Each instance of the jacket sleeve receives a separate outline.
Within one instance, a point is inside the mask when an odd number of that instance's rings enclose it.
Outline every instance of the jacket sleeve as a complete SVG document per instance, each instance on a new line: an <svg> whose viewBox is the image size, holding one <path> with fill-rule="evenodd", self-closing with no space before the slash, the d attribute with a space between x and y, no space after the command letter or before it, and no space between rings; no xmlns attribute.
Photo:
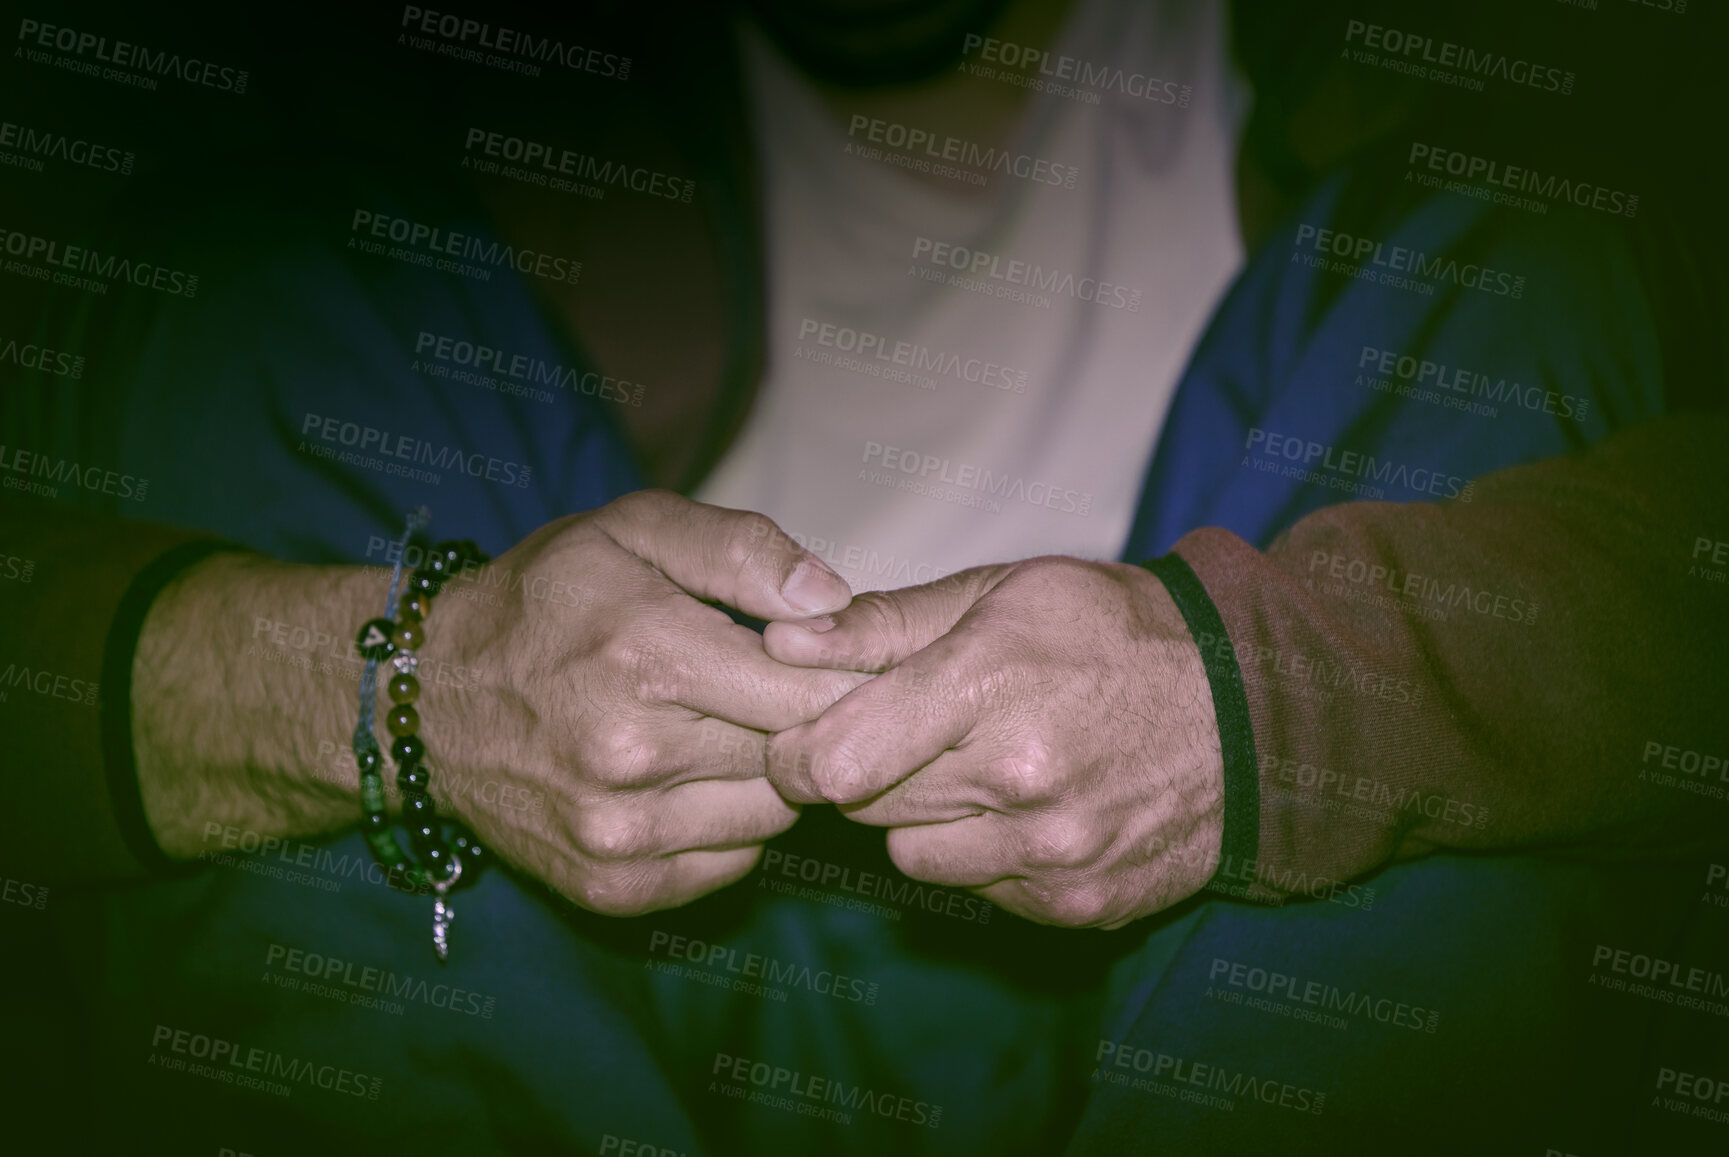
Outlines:
<svg viewBox="0 0 1729 1157"><path fill-rule="evenodd" d="M1197 529L1153 565L1181 606L1208 665L1226 758L1226 833L1214 889L1258 899L1324 895L1387 861L1438 850L1536 850L1603 857L1690 855L1729 843L1729 584L1729 418L1681 414L1635 427L1587 452L1486 474L1467 502L1339 504L1301 519L1263 554L1224 529Z"/></svg>
<svg viewBox="0 0 1729 1157"><path fill-rule="evenodd" d="M131 687L136 643L152 600L174 577L226 544L209 536L37 502L0 499L0 521L7 529L0 565L0 732L6 736L6 771L0 774L0 815L6 816L5 870L36 882L113 879L178 869L156 846L145 819L132 760Z"/></svg>

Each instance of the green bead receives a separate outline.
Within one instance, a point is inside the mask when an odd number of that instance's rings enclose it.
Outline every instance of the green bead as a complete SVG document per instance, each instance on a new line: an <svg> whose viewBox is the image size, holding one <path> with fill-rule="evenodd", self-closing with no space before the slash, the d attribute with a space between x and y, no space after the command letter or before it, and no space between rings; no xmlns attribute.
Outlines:
<svg viewBox="0 0 1729 1157"><path fill-rule="evenodd" d="M413 675L405 673L399 673L391 679L388 690L389 696L393 703L402 704L411 703L417 700L420 690L419 683Z"/></svg>
<svg viewBox="0 0 1729 1157"><path fill-rule="evenodd" d="M419 720L418 713L412 705L404 703L393 706L386 718L386 726L391 735L398 737L414 734L418 730Z"/></svg>
<svg viewBox="0 0 1729 1157"><path fill-rule="evenodd" d="M392 642L397 650L416 650L424 643L425 629L421 622L404 620L394 626Z"/></svg>
<svg viewBox="0 0 1729 1157"><path fill-rule="evenodd" d="M375 771L361 775L361 798L364 810L373 812L385 810L385 799L381 775Z"/></svg>

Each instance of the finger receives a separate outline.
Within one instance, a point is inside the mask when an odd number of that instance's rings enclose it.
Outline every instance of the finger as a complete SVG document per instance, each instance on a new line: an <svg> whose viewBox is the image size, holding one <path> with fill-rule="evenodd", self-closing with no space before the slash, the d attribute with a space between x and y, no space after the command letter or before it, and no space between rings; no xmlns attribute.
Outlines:
<svg viewBox="0 0 1729 1157"><path fill-rule="evenodd" d="M972 691L972 655L978 652L969 633L945 635L896 667L855 688L812 722L785 730L770 743L768 775L790 800L800 800L812 792L822 799L839 804L858 803L881 794L968 737L980 718L982 697Z"/></svg>
<svg viewBox="0 0 1729 1157"><path fill-rule="evenodd" d="M941 754L931 762L882 793L861 803L841 805L840 810L849 820L868 825L894 828L911 825L940 825L989 811L976 767L975 745L970 743Z"/></svg>
<svg viewBox="0 0 1729 1157"><path fill-rule="evenodd" d="M669 491L649 490L629 494L596 512L593 523L626 550L651 563L677 585L699 598L718 601L761 619L803 618L846 608L852 595L847 583L818 558L802 548L765 515L699 503Z"/></svg>
<svg viewBox="0 0 1729 1157"><path fill-rule="evenodd" d="M663 713L648 713L637 721L591 737L580 747L580 764L591 780L607 790L626 791L661 789L684 783L704 781L741 781L763 777L766 734L707 717L689 717L671 722Z"/></svg>
<svg viewBox="0 0 1729 1157"><path fill-rule="evenodd" d="M748 628L732 623L716 612L717 623L711 627L667 633L639 648L638 660L645 669L645 677L638 680L639 698L671 703L743 727L764 731L779 731L814 719L849 692L873 677L856 672L811 670L778 663L765 653L759 636Z"/></svg>
<svg viewBox="0 0 1729 1157"><path fill-rule="evenodd" d="M674 786L646 796L598 798L576 810L567 822L572 847L595 865L618 869L699 849L724 850L758 844L789 828L799 813L783 801L764 778L747 781L706 781Z"/></svg>
<svg viewBox="0 0 1729 1157"><path fill-rule="evenodd" d="M681 906L743 879L754 869L763 851L761 844L750 847L720 851L696 850L682 853L665 862L671 865L662 890L668 901L655 906L662 909Z"/></svg>
<svg viewBox="0 0 1729 1157"><path fill-rule="evenodd" d="M663 818L665 855L675 855L694 850L728 850L758 845L789 829L799 816L799 809L786 803L766 778L740 782L702 781L670 787L655 804Z"/></svg>
<svg viewBox="0 0 1729 1157"><path fill-rule="evenodd" d="M891 859L906 876L929 883L964 888L982 888L1013 877L1017 872L1005 818L988 813L947 822L892 828L887 835L887 848Z"/></svg>
<svg viewBox="0 0 1729 1157"><path fill-rule="evenodd" d="M857 596L846 609L803 622L770 622L763 635L766 652L780 662L800 666L881 672L902 662L953 628L973 604L997 583L1009 568L994 566L959 572L927 584L898 590L871 592Z"/></svg>
<svg viewBox="0 0 1729 1157"><path fill-rule="evenodd" d="M718 851L701 850L689 851L665 859L655 858L620 863L555 882L554 886L577 904L596 913L611 916L633 916L679 907L747 876L761 856L761 845Z"/></svg>

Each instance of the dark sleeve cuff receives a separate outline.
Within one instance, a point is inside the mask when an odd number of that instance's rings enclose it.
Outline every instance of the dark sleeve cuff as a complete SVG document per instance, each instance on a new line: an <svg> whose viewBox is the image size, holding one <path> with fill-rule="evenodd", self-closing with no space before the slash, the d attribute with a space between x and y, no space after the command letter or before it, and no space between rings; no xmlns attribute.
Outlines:
<svg viewBox="0 0 1729 1157"><path fill-rule="evenodd" d="M193 541L174 546L138 572L120 600L110 626L103 652L98 726L110 805L117 828L129 851L148 871L160 875L185 875L199 870L196 862L174 860L161 850L148 824L140 792L132 738L132 672L138 643L147 614L158 595L178 576L211 554L243 548L219 541Z"/></svg>
<svg viewBox="0 0 1729 1157"><path fill-rule="evenodd" d="M1235 895L1243 894L1242 865L1256 863L1260 824L1259 772L1251 720L1243 679L1232 648L1202 645L1200 649L1212 694L1223 757L1224 820L1220 862L1207 888ZM1196 642L1207 639L1222 640L1228 638L1221 616L1195 572L1181 556L1171 553L1142 564L1164 583Z"/></svg>

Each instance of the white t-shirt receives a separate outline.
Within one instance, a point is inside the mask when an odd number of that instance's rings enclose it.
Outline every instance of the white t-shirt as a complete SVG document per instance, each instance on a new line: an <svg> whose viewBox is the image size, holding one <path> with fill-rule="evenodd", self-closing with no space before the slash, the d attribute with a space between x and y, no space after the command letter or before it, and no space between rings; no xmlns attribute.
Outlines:
<svg viewBox="0 0 1729 1157"><path fill-rule="evenodd" d="M966 55L969 83L1029 85L1011 133L995 152L932 127L837 115L755 27L742 33L764 183L769 307L767 373L743 433L696 495L702 501L765 512L861 591L920 583L969 566L1049 554L1114 559L1123 547L1149 459L1184 366L1218 298L1243 259L1235 217L1234 160L1247 90L1231 64L1221 3L1078 0L1047 56L1022 64L1014 47L979 45Z"/></svg>

